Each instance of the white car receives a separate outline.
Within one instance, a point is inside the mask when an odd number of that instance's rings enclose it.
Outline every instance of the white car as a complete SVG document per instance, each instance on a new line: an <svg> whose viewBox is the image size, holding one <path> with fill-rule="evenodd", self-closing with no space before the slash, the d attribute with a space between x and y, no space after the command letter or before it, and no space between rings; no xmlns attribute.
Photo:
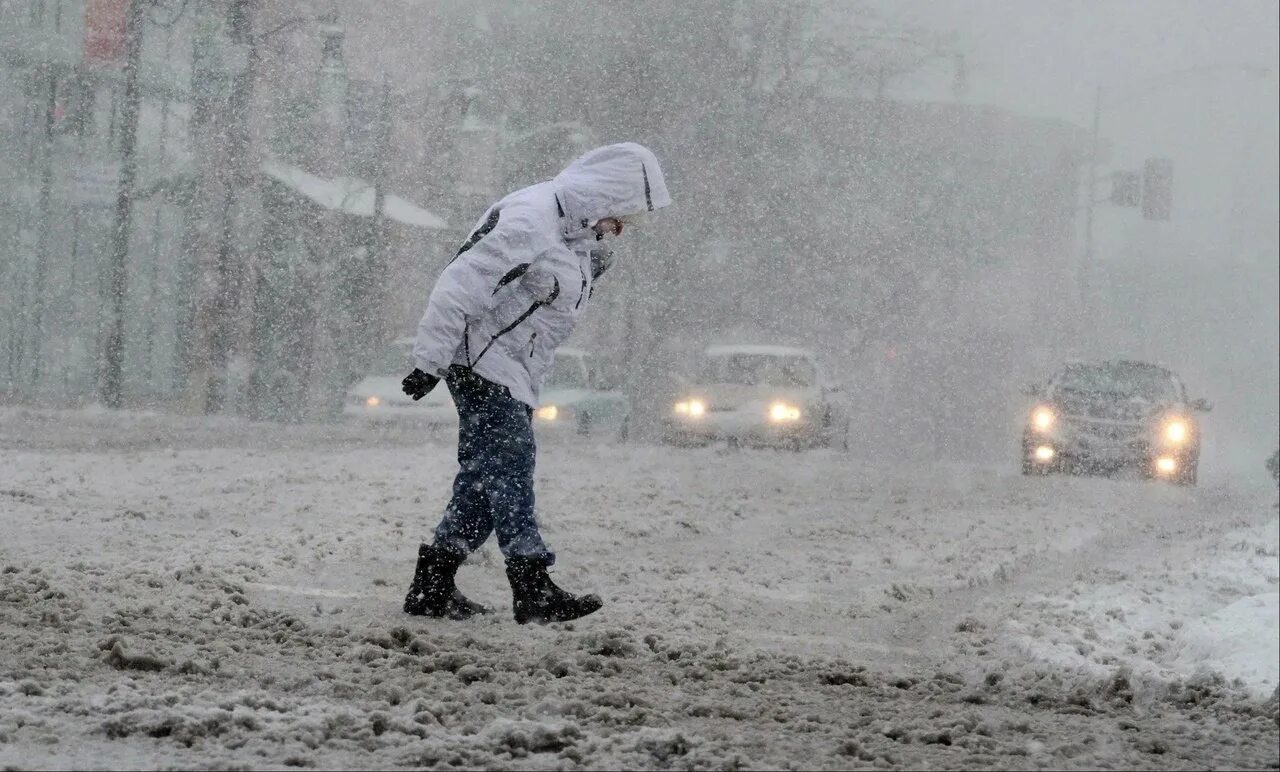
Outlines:
<svg viewBox="0 0 1280 772"><path fill-rule="evenodd" d="M814 354L807 349L767 345L712 346L705 350L696 375L683 384L683 393L669 409L664 426L664 440L673 444L705 444L722 439L732 445L741 444L781 446L796 449L817 446L848 447L849 417L835 387L824 385Z"/></svg>
<svg viewBox="0 0 1280 772"><path fill-rule="evenodd" d="M577 434L585 435L604 430L623 433L630 413L630 401L621 391L605 383L594 364L591 354L579 349L565 347L557 350L554 364L543 385L540 405L534 414L535 429L540 432L548 429L557 430L572 428Z"/></svg>
<svg viewBox="0 0 1280 772"><path fill-rule="evenodd" d="M447 428L457 428L457 413L448 389L442 383L417 402L402 391L402 381L413 368L412 350L415 339L405 337L392 342L373 365L371 372L348 389L343 411L350 419L372 421L406 421Z"/></svg>
<svg viewBox="0 0 1280 772"><path fill-rule="evenodd" d="M543 386L541 403L533 417L539 431L566 428L581 434L588 434L599 428L621 429L629 413L629 401L620 391L602 388L587 351L564 347L557 352L555 363ZM348 389L344 412L351 419L374 421L405 421L456 429L458 420L456 410L447 387L441 384L417 402L402 392L401 381L413 368L412 358L413 338L401 338L392 343L375 364L374 371Z"/></svg>

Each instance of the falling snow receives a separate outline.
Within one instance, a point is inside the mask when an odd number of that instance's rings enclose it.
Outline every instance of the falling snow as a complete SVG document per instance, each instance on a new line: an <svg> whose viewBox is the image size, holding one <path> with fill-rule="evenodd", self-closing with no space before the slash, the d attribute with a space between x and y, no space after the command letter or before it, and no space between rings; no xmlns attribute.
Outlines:
<svg viewBox="0 0 1280 772"><path fill-rule="evenodd" d="M1280 746L1280 541L1275 472L1280 404L1280 56L1275 2L1076 3L1065 0L808 0L804 2L532 0L0 0L0 768L1275 768ZM418 404L399 393L417 323L436 279L493 201L555 175L591 147L638 142L658 156L673 203L626 227L550 382L538 418L537 505L560 585L604 598L600 612L567 624L516 626L500 553L491 541L461 566L458 585L497 612L461 623L407 616L400 606L418 548L441 517L456 469L456 413L443 387ZM1087 417L1097 432L1123 433L1123 411L1189 424L1199 476L1161 481L1158 462L1082 476L1034 426L1035 409L1065 409L1063 367L1090 360L1151 362L1165 370L1170 399L1130 394ZM786 417L828 416L812 442L768 442L771 404ZM717 430L674 437L680 419Z"/></svg>

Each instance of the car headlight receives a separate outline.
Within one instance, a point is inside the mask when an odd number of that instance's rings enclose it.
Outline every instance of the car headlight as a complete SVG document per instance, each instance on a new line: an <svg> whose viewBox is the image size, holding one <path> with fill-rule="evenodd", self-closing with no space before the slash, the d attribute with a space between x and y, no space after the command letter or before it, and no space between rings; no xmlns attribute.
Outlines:
<svg viewBox="0 0 1280 772"><path fill-rule="evenodd" d="M801 419L801 411L799 407L783 402L774 402L769 409L769 417L771 421L776 423L793 422Z"/></svg>
<svg viewBox="0 0 1280 772"><path fill-rule="evenodd" d="M536 409L534 414L537 419L550 422L556 421L560 415L560 409L555 405L547 405Z"/></svg>
<svg viewBox="0 0 1280 772"><path fill-rule="evenodd" d="M1164 426L1162 434L1165 440L1169 443L1179 445L1185 443L1188 439L1190 435L1190 428L1187 422L1182 419L1176 418L1167 422Z"/></svg>
<svg viewBox="0 0 1280 772"><path fill-rule="evenodd" d="M707 407L704 401L697 399L690 399L675 403L674 410L676 414L693 418L698 418L703 416L706 412Z"/></svg>
<svg viewBox="0 0 1280 772"><path fill-rule="evenodd" d="M1052 408L1045 406L1039 406L1032 411L1031 418L1031 424L1038 432L1048 432L1056 423L1057 417L1055 412Z"/></svg>
<svg viewBox="0 0 1280 772"><path fill-rule="evenodd" d="M381 399L376 396L369 396L364 400L364 404L368 407L373 408L379 407L382 403Z"/></svg>

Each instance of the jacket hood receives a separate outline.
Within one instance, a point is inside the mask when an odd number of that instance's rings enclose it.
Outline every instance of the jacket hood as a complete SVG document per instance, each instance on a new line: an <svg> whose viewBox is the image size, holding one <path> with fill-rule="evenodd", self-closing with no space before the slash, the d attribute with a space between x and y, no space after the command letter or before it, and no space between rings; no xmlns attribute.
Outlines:
<svg viewBox="0 0 1280 772"><path fill-rule="evenodd" d="M623 217L668 206L671 202L662 171L654 154L640 144L625 142L596 148L575 160L554 178L558 200L573 229L585 228L606 217Z"/></svg>

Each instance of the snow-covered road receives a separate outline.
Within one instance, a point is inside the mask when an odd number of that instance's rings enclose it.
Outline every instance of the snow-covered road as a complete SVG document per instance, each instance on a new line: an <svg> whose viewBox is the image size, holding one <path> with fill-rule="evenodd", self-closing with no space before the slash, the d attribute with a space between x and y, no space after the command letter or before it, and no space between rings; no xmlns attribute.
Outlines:
<svg viewBox="0 0 1280 772"><path fill-rule="evenodd" d="M470 596L499 607L495 616L465 623L411 619L398 612L416 551L446 501L454 464L450 441L405 431L251 425L234 421L0 410L0 767L337 767L655 768L1042 767L1276 768L1280 747L1276 698L1280 564L1274 486L1225 478L1191 490L1124 480L1022 479L1008 471L955 464L902 470L841 455L544 441L539 460L539 507L546 536L559 555L555 578L567 589L599 591L607 607L577 624L530 628L514 625L497 549L491 543L462 567L459 583Z"/></svg>

